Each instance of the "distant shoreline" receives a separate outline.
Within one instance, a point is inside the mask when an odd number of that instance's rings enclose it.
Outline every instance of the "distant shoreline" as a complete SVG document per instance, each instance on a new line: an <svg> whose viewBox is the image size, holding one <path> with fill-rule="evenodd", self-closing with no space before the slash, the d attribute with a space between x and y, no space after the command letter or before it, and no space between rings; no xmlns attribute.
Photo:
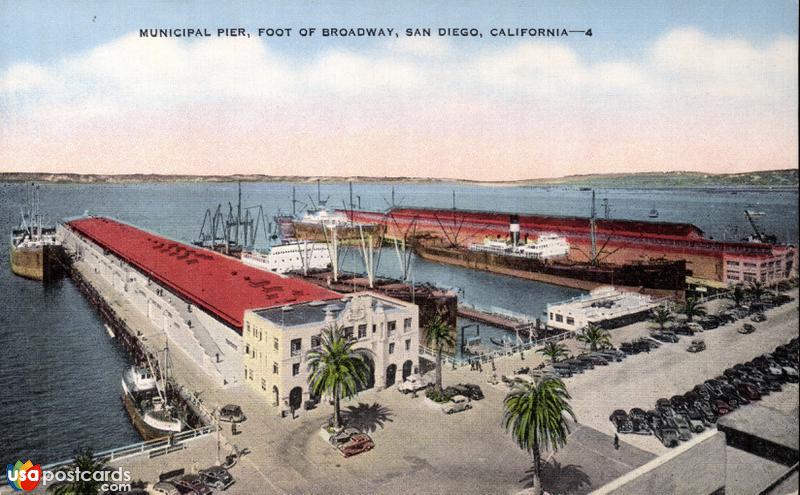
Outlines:
<svg viewBox="0 0 800 495"><path fill-rule="evenodd" d="M129 184L152 183L212 183L253 182L314 183L318 180L323 183L382 183L405 184L454 184L499 187L582 187L615 188L684 188L691 189L714 188L728 188L740 190L744 188L765 189L785 189L792 190L798 188L798 169L777 170L726 174L713 174L685 171L646 173L577 175L553 178L495 181L484 181L449 178L383 177L353 176L349 177L327 176L314 177L300 176L276 176L253 174L212 175L208 176L188 175L124 174L22 173L0 172L0 182L35 182L81 184Z"/></svg>

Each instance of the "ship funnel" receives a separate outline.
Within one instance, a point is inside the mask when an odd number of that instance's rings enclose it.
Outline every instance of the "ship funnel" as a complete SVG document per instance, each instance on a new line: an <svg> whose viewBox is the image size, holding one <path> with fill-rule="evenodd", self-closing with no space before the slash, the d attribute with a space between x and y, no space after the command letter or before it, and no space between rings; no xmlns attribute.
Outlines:
<svg viewBox="0 0 800 495"><path fill-rule="evenodd" d="M509 231L511 235L512 241L513 246L517 246L519 242L519 235L520 231L519 216L517 215L511 215L509 221Z"/></svg>

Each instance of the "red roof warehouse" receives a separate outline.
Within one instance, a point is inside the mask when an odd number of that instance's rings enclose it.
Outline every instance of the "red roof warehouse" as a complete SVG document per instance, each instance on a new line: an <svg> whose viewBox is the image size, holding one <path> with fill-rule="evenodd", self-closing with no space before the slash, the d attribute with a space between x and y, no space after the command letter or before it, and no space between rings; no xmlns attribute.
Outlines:
<svg viewBox="0 0 800 495"><path fill-rule="evenodd" d="M69 222L69 226L104 249L114 254L150 278L241 332L244 313L246 309L277 307L283 305L342 298L340 294L303 281L284 277L247 266L232 258L207 250L180 243L107 218L87 218Z"/></svg>

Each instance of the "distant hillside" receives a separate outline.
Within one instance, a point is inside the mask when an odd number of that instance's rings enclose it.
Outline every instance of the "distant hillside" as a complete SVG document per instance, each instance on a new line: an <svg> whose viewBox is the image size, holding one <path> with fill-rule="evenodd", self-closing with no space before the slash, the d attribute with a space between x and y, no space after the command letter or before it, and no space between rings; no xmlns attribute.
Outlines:
<svg viewBox="0 0 800 495"><path fill-rule="evenodd" d="M0 182L25 182L30 181L60 183L112 183L183 182L312 182L318 179L327 183L351 181L364 183L387 182L420 184L427 183L457 183L500 186L559 186L619 188L724 187L798 187L798 169L793 169L776 170L730 174L711 174L686 171L639 173L575 175L556 178L521 180L517 181L474 181L468 180L401 177L368 177L362 176L338 177L275 176L252 174L219 175L209 176L141 174L122 175L29 173L0 173Z"/></svg>

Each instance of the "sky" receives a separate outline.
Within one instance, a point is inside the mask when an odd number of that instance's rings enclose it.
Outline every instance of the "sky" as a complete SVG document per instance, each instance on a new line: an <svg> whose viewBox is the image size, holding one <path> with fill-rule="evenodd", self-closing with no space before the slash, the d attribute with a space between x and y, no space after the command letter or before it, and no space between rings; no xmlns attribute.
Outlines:
<svg viewBox="0 0 800 495"><path fill-rule="evenodd" d="M207 2L169 1L0 1L0 172L156 173L161 174L252 174L321 176L430 177L504 181L580 174L686 170L717 173L793 168L798 167L798 1L550 2L407 1ZM491 37L491 30L516 28L591 29L592 37L578 31L565 36ZM323 28L391 27L398 37L322 37ZM213 36L190 38L141 38L139 29L207 28ZM475 28L483 37L438 36L437 28ZM258 37L258 28L292 28L289 37ZM218 28L244 28L250 37L217 37ZM405 37L405 28L431 28L432 37ZM299 36L300 28L316 28L313 36Z"/></svg>

